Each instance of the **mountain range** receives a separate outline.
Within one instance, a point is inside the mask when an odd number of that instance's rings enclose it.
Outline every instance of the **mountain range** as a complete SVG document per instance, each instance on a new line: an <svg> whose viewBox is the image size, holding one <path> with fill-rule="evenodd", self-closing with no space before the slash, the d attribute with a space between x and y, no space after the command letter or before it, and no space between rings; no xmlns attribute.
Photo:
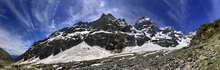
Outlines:
<svg viewBox="0 0 220 70"><path fill-rule="evenodd" d="M17 69L23 69L38 70L38 69L49 70L109 70L113 69L118 70L216 70L220 69L219 66L220 56L219 51L220 43L219 45L220 37L220 19L214 22L209 24L205 24L200 27L196 33L191 33L187 35L175 30L170 27L162 27L153 22L150 18L144 17L139 18L135 24L127 24L125 19L119 19L110 14L103 14L98 20L90 22L81 22L77 23L72 26L61 29L51 34L49 37L34 43L31 48L22 55L17 58L18 62L14 63L10 68Z"/></svg>
<svg viewBox="0 0 220 70"><path fill-rule="evenodd" d="M170 27L160 27L151 20L149 19L151 18L143 17L139 18L137 22L133 25L128 25L124 19L118 19L112 15L110 14L103 14L98 20L91 22L80 22L73 25L74 26L64 28L57 31L53 33L47 38L43 40L34 43L30 49L18 58L18 60L22 60L24 61L28 60L30 63L30 60L41 61L44 63L46 62L42 61L48 58L54 58L50 61L55 63L57 58L60 61L58 62L77 61L88 60L106 57L116 54L125 53L130 53L150 50L148 51L153 51L165 49L172 49L179 48L183 47L187 45L190 39L189 36L183 34L183 33L176 31ZM45 63L49 63L51 62L47 62Z"/></svg>

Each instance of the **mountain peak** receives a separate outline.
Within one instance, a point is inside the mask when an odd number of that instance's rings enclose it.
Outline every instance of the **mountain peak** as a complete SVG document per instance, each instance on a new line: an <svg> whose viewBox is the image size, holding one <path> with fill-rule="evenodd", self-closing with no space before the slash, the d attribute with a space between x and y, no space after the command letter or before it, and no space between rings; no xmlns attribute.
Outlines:
<svg viewBox="0 0 220 70"><path fill-rule="evenodd" d="M103 13L100 18L101 19L109 20L113 20L116 19L113 15L109 13L107 14L105 14Z"/></svg>
<svg viewBox="0 0 220 70"><path fill-rule="evenodd" d="M93 26L94 25L101 25L110 23L111 21L117 19L111 14L102 14L100 18L97 20L93 22L91 22Z"/></svg>
<svg viewBox="0 0 220 70"><path fill-rule="evenodd" d="M109 30L107 31L111 30L109 31L116 30L117 30L121 28L121 27L125 27L127 24L125 20L123 19L119 19L115 17L111 14L102 14L102 16L97 20L89 23L90 26L91 24L91 27L100 30L98 29L105 30Z"/></svg>
<svg viewBox="0 0 220 70"><path fill-rule="evenodd" d="M149 29L153 29L153 31L157 31L159 28L157 24L155 23L149 18L145 16L144 17L140 17L137 21L135 25L135 27L139 30L141 30L146 29L144 30L148 29L147 30Z"/></svg>

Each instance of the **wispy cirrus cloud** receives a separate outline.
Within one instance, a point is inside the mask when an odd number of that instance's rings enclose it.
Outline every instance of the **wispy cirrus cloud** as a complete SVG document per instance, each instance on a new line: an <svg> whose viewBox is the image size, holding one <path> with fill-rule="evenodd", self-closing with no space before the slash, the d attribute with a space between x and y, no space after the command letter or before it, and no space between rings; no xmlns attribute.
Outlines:
<svg viewBox="0 0 220 70"><path fill-rule="evenodd" d="M163 0L163 1L169 8L168 12L167 13L169 16L171 18L175 21L179 23L185 23L185 22L187 18L188 16L189 18L189 16L188 12L189 14L188 9L189 11L188 6L189 8L188 0L181 0L175 1L167 0Z"/></svg>
<svg viewBox="0 0 220 70"><path fill-rule="evenodd" d="M14 3L10 0L4 0L3 3L5 3L8 8L17 16L19 20L25 24L25 26L27 26L31 28L35 28L34 27L30 19L31 18L28 18L23 15L22 15L21 11L17 11L19 10L15 7L15 4L12 4ZM0 0L0 2L1 2L1 1Z"/></svg>

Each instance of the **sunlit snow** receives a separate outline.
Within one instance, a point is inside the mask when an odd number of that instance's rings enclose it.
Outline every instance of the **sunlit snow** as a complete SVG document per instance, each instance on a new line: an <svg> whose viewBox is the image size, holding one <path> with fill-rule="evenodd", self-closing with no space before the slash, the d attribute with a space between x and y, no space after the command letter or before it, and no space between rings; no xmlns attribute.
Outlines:
<svg viewBox="0 0 220 70"><path fill-rule="evenodd" d="M171 50L180 49L188 45L191 39L189 38L185 38L187 39L181 39L183 40L179 41L180 44L175 47L171 47L165 48L167 47L162 47L156 44L154 44L150 42L145 43L143 46L131 46L124 48L123 52L121 53L113 53L98 46L90 46L84 42L83 42L80 44L64 51L56 55L52 55L46 58L41 60L38 58L36 58L30 59L21 63L21 64L34 63L38 64L41 63L47 64L56 63L63 63L77 61L91 60L103 58L111 56L113 57L128 56L133 54L131 53L141 53L153 51L166 50ZM132 54L129 54L130 53Z"/></svg>

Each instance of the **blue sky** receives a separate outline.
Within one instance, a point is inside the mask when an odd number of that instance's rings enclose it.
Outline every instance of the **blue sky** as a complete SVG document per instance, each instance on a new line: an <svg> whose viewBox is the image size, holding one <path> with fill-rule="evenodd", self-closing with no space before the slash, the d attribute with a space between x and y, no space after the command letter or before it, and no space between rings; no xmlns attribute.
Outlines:
<svg viewBox="0 0 220 70"><path fill-rule="evenodd" d="M220 18L220 0L0 0L0 47L5 49L12 54L20 54L24 52L30 47L32 43L38 40L42 40L54 31L67 26L70 26L77 22L82 21L92 21L96 19L103 13L111 13L115 16L119 18L125 18L129 24L134 24L138 17L144 16L148 16L158 24L162 26L170 26L185 33L194 31L202 24L208 23Z"/></svg>

